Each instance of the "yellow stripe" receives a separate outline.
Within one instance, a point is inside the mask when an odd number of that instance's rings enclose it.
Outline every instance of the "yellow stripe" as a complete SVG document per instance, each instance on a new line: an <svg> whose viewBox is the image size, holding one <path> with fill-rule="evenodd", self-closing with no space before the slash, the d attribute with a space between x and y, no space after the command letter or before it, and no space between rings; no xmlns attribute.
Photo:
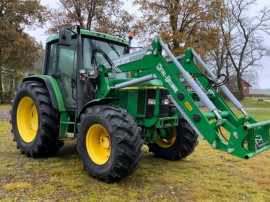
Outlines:
<svg viewBox="0 0 270 202"><path fill-rule="evenodd" d="M127 87L119 89L121 90L131 90L146 89L158 89L156 88L163 89L167 89L163 86L141 86L139 87Z"/></svg>
<svg viewBox="0 0 270 202"><path fill-rule="evenodd" d="M191 109L193 109L189 103L190 102L185 102L185 104L188 110L191 111L193 110Z"/></svg>

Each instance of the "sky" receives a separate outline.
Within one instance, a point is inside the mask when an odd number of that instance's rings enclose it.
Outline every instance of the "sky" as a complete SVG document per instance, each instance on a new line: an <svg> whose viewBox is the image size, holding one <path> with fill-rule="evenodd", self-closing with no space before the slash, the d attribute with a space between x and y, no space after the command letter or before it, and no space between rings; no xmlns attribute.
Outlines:
<svg viewBox="0 0 270 202"><path fill-rule="evenodd" d="M261 88L265 89L266 88L270 89L270 54L269 56L262 58L262 68L261 68L257 71L258 73L258 79L257 84L256 86L252 86L252 88ZM48 35L46 35L46 26L43 27L45 28L38 28L34 30L33 29L29 30L29 29L25 31L27 32L32 36L39 42L41 41L43 45L45 45ZM57 0L41 0L41 4L46 6L46 5L50 7L51 8L58 8L59 4ZM251 9L251 13L267 5L270 5L270 1L268 0L258 0L258 6ZM132 5L132 0L124 0L126 9L132 12L132 9L130 9ZM265 36L265 43L270 49L270 36ZM133 14L137 12L133 10Z"/></svg>

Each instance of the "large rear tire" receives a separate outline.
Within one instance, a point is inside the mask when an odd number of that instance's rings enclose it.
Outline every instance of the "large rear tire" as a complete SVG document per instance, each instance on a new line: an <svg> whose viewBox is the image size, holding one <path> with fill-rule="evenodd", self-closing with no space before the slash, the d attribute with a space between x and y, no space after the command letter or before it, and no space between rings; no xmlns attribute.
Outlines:
<svg viewBox="0 0 270 202"><path fill-rule="evenodd" d="M59 124L59 112L53 109L49 95L48 91L45 86L41 83L36 81L27 81L20 84L20 85L14 95L14 98L12 102L11 121L12 127L12 131L14 135L14 141L17 142L17 148L21 150L22 153L30 157L37 157L50 156L55 154L63 145L62 141L58 140Z"/></svg>
<svg viewBox="0 0 270 202"><path fill-rule="evenodd" d="M133 173L139 166L139 161L143 155L141 149L143 141L140 137L141 128L137 127L135 120L124 110L118 107L103 105L98 105L88 108L80 117L80 121L78 124L78 134L77 138L78 144L78 151L85 170L86 170L94 177L102 181L111 182L117 181Z"/></svg>
<svg viewBox="0 0 270 202"><path fill-rule="evenodd" d="M156 157L158 157L170 160L179 160L186 157L187 156L193 152L198 143L198 139L197 141L198 136L188 123L183 117L179 117L179 123L177 127L170 128L171 134L172 132L172 137L169 139L159 138L156 143L150 144L148 145L149 149L149 151L154 153Z"/></svg>

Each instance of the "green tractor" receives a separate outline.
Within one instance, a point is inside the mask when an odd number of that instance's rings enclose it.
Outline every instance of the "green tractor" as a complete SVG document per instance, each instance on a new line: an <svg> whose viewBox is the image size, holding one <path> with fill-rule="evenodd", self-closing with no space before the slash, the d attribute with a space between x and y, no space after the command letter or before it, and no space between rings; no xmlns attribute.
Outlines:
<svg viewBox="0 0 270 202"><path fill-rule="evenodd" d="M139 166L139 162L143 155L141 148L143 144L148 145L149 151L162 158L172 160L178 160L191 154L198 143L197 139L198 135L209 142L215 148L241 158L247 159L269 148L269 121L259 123L247 114L241 105L223 84L220 78L214 75L192 48L188 49L183 56L174 57L161 38L156 37L150 47L131 53L129 43L122 39L105 34L86 30L81 30L78 26L77 30L62 29L59 33L48 38L46 48L45 64L41 75L31 75L23 80L15 93L12 103L11 120L14 139L22 153L30 157L53 156L63 145L63 141L67 139L77 139L77 149L85 170L98 179L107 182L114 182L132 174ZM243 118L237 118L218 93L217 88L221 90L243 114ZM211 79L203 74L193 61L194 57L203 67ZM210 112L202 112L195 102L202 101ZM162 50L170 57L166 60L163 56Z"/></svg>

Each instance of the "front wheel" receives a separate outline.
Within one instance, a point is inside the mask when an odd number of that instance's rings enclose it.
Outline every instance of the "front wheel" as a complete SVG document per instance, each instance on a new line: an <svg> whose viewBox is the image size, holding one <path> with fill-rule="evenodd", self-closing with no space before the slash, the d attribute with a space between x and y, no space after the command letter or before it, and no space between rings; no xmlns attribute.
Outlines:
<svg viewBox="0 0 270 202"><path fill-rule="evenodd" d="M139 166L139 161L143 155L141 149L143 141L140 137L141 128L137 127L135 120L124 110L118 107L103 105L98 105L89 108L80 116L80 120L78 124L78 150L80 157L80 159L83 163L84 168L93 176L100 180L108 182L113 182L132 174Z"/></svg>
<svg viewBox="0 0 270 202"><path fill-rule="evenodd" d="M152 152L158 157L170 160L178 160L184 158L193 152L198 143L198 139L197 141L198 136L188 123L183 117L179 117L178 123L179 122L178 126L166 129L171 134L171 138L167 139L163 138L159 138L155 143L151 144L148 145L150 153L151 152Z"/></svg>

